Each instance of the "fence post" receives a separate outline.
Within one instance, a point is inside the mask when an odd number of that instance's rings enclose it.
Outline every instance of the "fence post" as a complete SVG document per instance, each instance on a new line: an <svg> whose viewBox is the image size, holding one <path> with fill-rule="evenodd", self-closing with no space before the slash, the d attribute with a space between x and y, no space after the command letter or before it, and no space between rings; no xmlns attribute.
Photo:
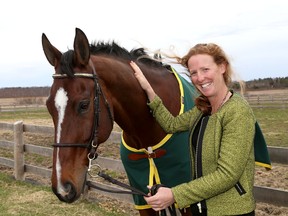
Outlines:
<svg viewBox="0 0 288 216"><path fill-rule="evenodd" d="M23 123L22 121L18 121L14 123L14 171L15 179L18 180L25 180L24 173L24 153L23 134Z"/></svg>

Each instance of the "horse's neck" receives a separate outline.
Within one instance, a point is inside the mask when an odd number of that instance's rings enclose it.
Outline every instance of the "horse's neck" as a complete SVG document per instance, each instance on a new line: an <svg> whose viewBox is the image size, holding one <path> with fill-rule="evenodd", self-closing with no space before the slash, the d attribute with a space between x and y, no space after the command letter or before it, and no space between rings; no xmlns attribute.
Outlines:
<svg viewBox="0 0 288 216"><path fill-rule="evenodd" d="M106 90L111 97L112 101L115 122L120 126L123 131L125 143L130 146L136 148L145 148L148 146L152 146L158 143L166 134L152 116L147 105L147 97L132 73L131 69L126 66L124 67L115 63L117 70L108 72L110 73L116 73L108 78L107 75L108 71L104 71L100 76L105 81ZM158 95L161 97L164 103L171 112L176 115L180 108L180 96L178 84L173 74L165 73L160 74L150 70L149 72L144 69L143 71Z"/></svg>

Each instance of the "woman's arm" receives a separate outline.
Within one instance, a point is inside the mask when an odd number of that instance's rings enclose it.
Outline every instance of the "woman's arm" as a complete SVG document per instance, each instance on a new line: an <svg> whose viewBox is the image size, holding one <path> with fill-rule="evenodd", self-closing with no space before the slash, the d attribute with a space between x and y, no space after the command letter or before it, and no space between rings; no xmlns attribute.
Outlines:
<svg viewBox="0 0 288 216"><path fill-rule="evenodd" d="M134 74L139 83L142 88L146 93L149 101L153 101L154 97L155 99L156 94L148 81L138 66L135 62L131 61L130 64L130 65L133 69L134 70Z"/></svg>
<svg viewBox="0 0 288 216"><path fill-rule="evenodd" d="M135 63L131 61L130 64L135 73L135 76L138 81L140 85L146 93L149 100L148 106L149 106L153 113L153 115L157 121L166 133L173 133L181 131L185 131L189 129L191 121L195 119L200 115L200 111L196 109L193 109L189 111L175 117L170 112L165 106L162 101L160 97L155 93L152 87L149 82L144 75L141 70Z"/></svg>

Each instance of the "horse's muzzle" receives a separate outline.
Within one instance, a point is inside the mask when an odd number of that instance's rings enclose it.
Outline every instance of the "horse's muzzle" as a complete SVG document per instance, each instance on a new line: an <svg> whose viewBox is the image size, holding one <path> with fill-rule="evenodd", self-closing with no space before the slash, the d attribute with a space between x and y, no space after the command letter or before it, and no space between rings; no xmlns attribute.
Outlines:
<svg viewBox="0 0 288 216"><path fill-rule="evenodd" d="M67 203L71 203L75 201L79 198L80 194L78 195L74 185L72 183L68 182L64 184L64 191L66 192L62 192L60 193L56 188L52 187L52 189L54 193L58 198L59 200Z"/></svg>

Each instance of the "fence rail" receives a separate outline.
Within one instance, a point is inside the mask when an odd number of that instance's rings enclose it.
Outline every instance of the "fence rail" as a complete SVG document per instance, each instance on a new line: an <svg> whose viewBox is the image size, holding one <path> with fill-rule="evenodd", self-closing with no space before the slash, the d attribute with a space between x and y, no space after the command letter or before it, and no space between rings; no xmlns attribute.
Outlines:
<svg viewBox="0 0 288 216"><path fill-rule="evenodd" d="M14 104L10 105L0 105L0 112L10 112L23 111L34 110L42 109L46 109L46 106L42 104L33 104L25 105Z"/></svg>
<svg viewBox="0 0 288 216"><path fill-rule="evenodd" d="M274 108L287 109L288 107L288 96L284 94L274 95L263 95L265 94L257 95L251 95L247 94L249 95L245 95L245 97L251 107L256 108Z"/></svg>
<svg viewBox="0 0 288 216"><path fill-rule="evenodd" d="M247 100L251 107L256 108L273 108L288 109L288 98L287 94L275 94L271 95L259 94L256 95L247 93L249 94L244 95L245 99ZM14 103L15 104L8 104L0 105L0 112L12 112L21 111L34 110L46 108L47 107L43 104L24 104L22 105Z"/></svg>
<svg viewBox="0 0 288 216"><path fill-rule="evenodd" d="M2 148L9 149L14 151L14 159L0 157L0 164L9 167L14 168L14 175L17 180L25 180L25 172L36 174L46 178L50 178L52 171L49 169L32 165L26 164L24 160L24 153L31 153L38 154L43 156L52 157L52 153L53 149L51 148L28 144L23 143L23 132L49 134L53 135L54 131L53 127L29 125L24 124L20 121L13 124L0 122L0 130L7 130L14 131L14 142L4 140L0 140L0 147ZM264 202L281 206L288 206L288 191L284 190L280 190L273 188L258 186L254 186L254 191L255 197L258 202ZM288 164L288 148L274 147L268 147L270 156L272 162ZM101 167L112 170L125 172L122 161L103 157L98 157L97 162ZM113 194L113 197L131 202L132 202L131 195ZM112 132L108 140L119 142L120 138L120 132ZM104 188L115 189L115 186L101 184ZM106 192L98 191L100 193L112 196Z"/></svg>

